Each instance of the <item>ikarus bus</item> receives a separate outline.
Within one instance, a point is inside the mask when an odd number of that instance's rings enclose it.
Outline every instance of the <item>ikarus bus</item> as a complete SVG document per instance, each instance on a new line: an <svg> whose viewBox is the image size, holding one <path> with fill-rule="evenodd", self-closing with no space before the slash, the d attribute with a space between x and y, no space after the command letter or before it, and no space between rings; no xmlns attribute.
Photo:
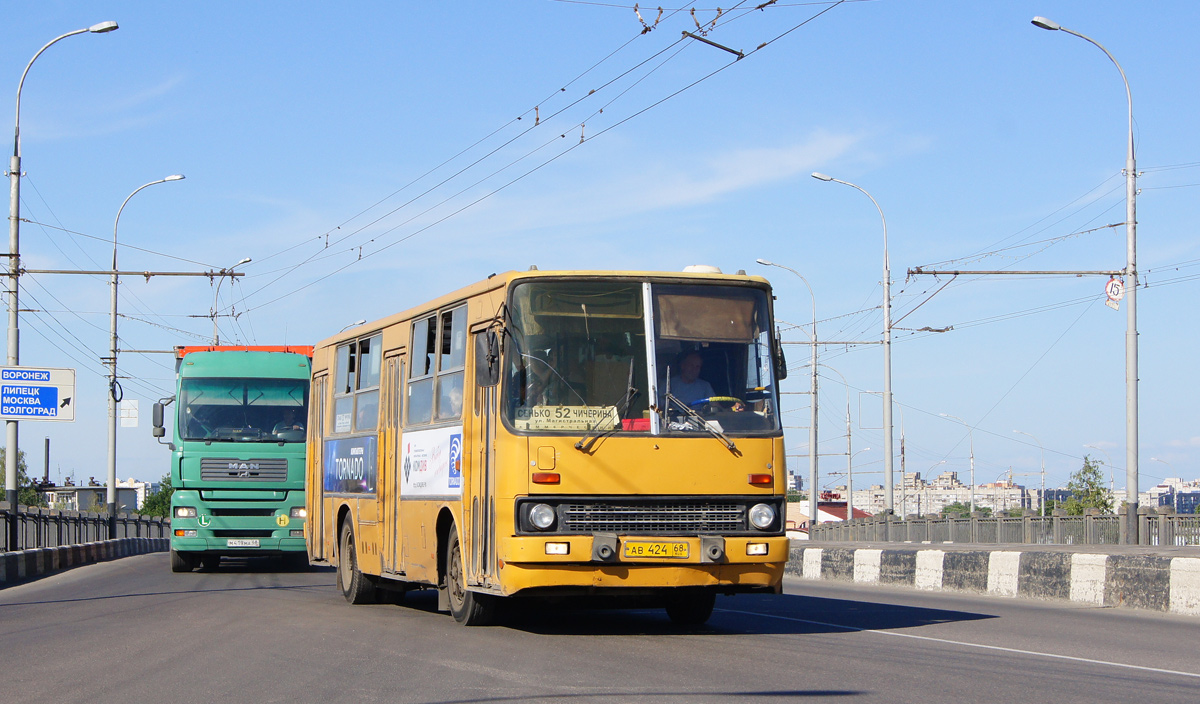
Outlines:
<svg viewBox="0 0 1200 704"><path fill-rule="evenodd" d="M779 593L789 546L783 527L787 477L777 389L785 368L772 321L772 288L760 277L714 273L533 271L504 273L381 320L348 329L314 348L311 421L318 433L308 455L306 536L311 561L336 564L338 588L355 605L414 588L437 588L440 607L468 626L490 622L502 600L582 595L629 597L662 605L675 623L694 624L708 620L717 595L745 592Z"/></svg>

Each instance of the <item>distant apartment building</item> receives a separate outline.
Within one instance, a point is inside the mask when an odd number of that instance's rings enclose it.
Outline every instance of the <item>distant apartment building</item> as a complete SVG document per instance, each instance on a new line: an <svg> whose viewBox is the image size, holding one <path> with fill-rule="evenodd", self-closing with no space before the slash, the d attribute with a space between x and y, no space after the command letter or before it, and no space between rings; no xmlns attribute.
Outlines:
<svg viewBox="0 0 1200 704"><path fill-rule="evenodd" d="M86 511L105 511L107 504L107 485L97 482L94 477L89 477L87 482L76 485L72 479L68 478L61 487L51 484L43 484L37 490L45 496L50 507L63 510ZM146 497L159 489L158 482L143 482L131 478L117 481L116 502L118 512L134 512L144 504Z"/></svg>

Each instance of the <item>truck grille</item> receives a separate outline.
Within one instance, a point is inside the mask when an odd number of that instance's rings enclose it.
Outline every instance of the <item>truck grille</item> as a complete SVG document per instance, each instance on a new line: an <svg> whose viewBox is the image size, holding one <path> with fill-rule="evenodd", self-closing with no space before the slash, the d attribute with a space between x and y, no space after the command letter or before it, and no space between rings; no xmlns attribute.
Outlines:
<svg viewBox="0 0 1200 704"><path fill-rule="evenodd" d="M651 533L665 533L735 532L746 530L746 505L737 503L721 503L702 501L667 501L651 503L606 501L591 503L563 503L559 509L563 532L607 532L644 534Z"/></svg>
<svg viewBox="0 0 1200 704"><path fill-rule="evenodd" d="M287 458L275 458L242 460L234 458L201 458L201 478L205 481L228 481L271 482L286 481L288 474Z"/></svg>

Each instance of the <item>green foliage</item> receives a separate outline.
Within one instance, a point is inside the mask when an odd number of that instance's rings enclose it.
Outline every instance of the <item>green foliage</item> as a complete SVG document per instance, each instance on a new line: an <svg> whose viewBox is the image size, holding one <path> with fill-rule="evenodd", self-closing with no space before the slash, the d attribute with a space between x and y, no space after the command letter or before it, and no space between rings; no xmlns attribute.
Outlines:
<svg viewBox="0 0 1200 704"><path fill-rule="evenodd" d="M142 507L137 512L144 516L154 516L164 518L168 518L170 514L171 502L171 496L174 490L171 480L171 475L169 471L160 481L160 490L146 497Z"/></svg>
<svg viewBox="0 0 1200 704"><path fill-rule="evenodd" d="M952 517L965 518L970 516L970 503L954 502L943 507L941 513L942 517ZM975 510L983 516L988 518L993 513L991 508L981 506L977 504Z"/></svg>
<svg viewBox="0 0 1200 704"><path fill-rule="evenodd" d="M1103 513L1112 513L1113 505L1111 497L1104 486L1103 477L1100 469L1101 463L1085 454L1083 466L1071 475L1067 488L1072 493L1063 506L1069 515L1084 515L1089 508L1097 508Z"/></svg>
<svg viewBox="0 0 1200 704"><path fill-rule="evenodd" d="M32 481L27 473L26 455L23 450L18 450L17 480L18 496L18 504L29 506L48 507L45 496L37 492ZM5 448L0 448L0 467L5 466Z"/></svg>
<svg viewBox="0 0 1200 704"><path fill-rule="evenodd" d="M1046 516L1051 516L1054 510L1059 509L1063 507L1059 501L1052 499L1045 499L1045 506L1044 511Z"/></svg>

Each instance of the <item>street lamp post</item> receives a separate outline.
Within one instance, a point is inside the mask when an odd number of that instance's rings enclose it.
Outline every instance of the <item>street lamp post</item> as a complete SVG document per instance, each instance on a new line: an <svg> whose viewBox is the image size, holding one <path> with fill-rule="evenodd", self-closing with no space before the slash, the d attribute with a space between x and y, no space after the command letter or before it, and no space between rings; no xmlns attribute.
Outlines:
<svg viewBox="0 0 1200 704"><path fill-rule="evenodd" d="M221 269L218 273L219 277L215 288L212 312L213 328L213 346L219 345L219 334L217 322L217 300L220 286L226 274L230 273L238 266L251 262L252 258L246 257L230 267Z"/></svg>
<svg viewBox="0 0 1200 704"><path fill-rule="evenodd" d="M20 138L20 114L21 94L25 78L33 64L44 51L62 39L82 33L105 33L118 29L115 21L106 21L89 27L72 31L59 36L44 45L32 58L21 75L16 96L16 106L13 153L10 162L10 246L8 271L8 316L6 364L13 367L19 365L18 291L20 268L19 243L21 157ZM18 433L18 421L8 420L6 424L6 459L5 463L6 499L14 509L17 503ZM17 550L17 537L15 527L16 514L14 510L10 515L14 523L9 533L8 549Z"/></svg>
<svg viewBox="0 0 1200 704"><path fill-rule="evenodd" d="M796 275L808 288L812 302L811 370L811 414L809 438L810 479L809 484L809 514L810 526L818 524L818 400L817 323L815 294L811 286L804 276L790 267L759 258L756 263L766 266L773 266L787 270Z"/></svg>
<svg viewBox="0 0 1200 704"><path fill-rule="evenodd" d="M883 409L885 477L885 510L893 510L893 446L891 361L891 328L890 265L888 252L887 227L883 212L878 203L869 192L855 184L815 172L811 175L820 181L835 182L852 187L867 196L876 207L880 215L883 227L883 303L884 323L883 338L884 360L884 405Z"/></svg>
<svg viewBox="0 0 1200 704"><path fill-rule="evenodd" d="M939 413L940 416L955 420L967 427L969 432L970 454L970 511L972 515L975 511L975 496L976 492L975 473L975 461L973 449L973 428L962 419L956 416L944 413Z"/></svg>
<svg viewBox="0 0 1200 704"><path fill-rule="evenodd" d="M116 515L116 440L118 417L117 404L122 395L117 374L118 340L117 328L118 312L118 289L119 285L117 239L119 221L125 206L134 195L152 185L185 179L184 175L176 174L143 185L134 190L123 202L114 220L112 270L110 282L110 356L108 360L110 367L108 403L109 424L108 431L108 478L106 496L109 519L109 538L115 537Z"/></svg>
<svg viewBox="0 0 1200 704"><path fill-rule="evenodd" d="M1018 430L1013 430L1014 433L1025 435L1035 440L1039 446L1041 453L1041 493L1039 497L1039 513L1043 518L1045 515L1045 500L1044 496L1045 488L1045 464L1044 447L1038 439L1031 434Z"/></svg>
<svg viewBox="0 0 1200 704"><path fill-rule="evenodd" d="M1125 87L1128 106L1128 130L1126 168L1126 232L1127 236L1126 295L1128 299L1126 341L1126 428L1127 481L1126 496L1128 529L1126 538L1130 544L1138 544L1138 527L1137 518L1139 479L1138 460L1138 354L1137 326L1136 211L1136 174L1132 100L1128 81L1120 64L1104 46L1087 36L1064 27L1046 18L1038 16L1031 19L1034 26L1053 31L1063 31L1085 40L1103 51L1118 69Z"/></svg>

